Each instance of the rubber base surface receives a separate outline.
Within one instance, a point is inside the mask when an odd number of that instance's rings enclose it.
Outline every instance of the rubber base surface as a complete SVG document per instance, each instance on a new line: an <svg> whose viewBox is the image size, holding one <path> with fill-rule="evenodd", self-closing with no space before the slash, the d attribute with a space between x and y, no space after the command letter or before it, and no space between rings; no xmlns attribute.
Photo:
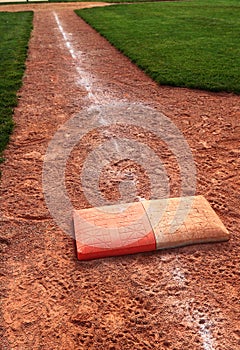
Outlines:
<svg viewBox="0 0 240 350"><path fill-rule="evenodd" d="M159 249L177 247L191 244L224 241L229 239L229 233L217 215L203 196L197 196L193 197L186 197L155 200L109 206L79 210L74 210L73 214L77 251L77 256L79 260L84 260L156 250Z"/></svg>

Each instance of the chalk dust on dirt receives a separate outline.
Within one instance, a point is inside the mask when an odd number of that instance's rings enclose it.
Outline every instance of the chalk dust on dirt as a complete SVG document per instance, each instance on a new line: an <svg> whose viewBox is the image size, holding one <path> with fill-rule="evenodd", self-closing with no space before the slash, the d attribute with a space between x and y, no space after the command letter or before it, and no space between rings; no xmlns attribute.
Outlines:
<svg viewBox="0 0 240 350"><path fill-rule="evenodd" d="M5 155L6 161L2 166L1 195L1 234L0 238L1 260L1 349L93 349L97 350L106 349L167 349L176 350L201 349L236 350L240 347L239 302L239 254L240 250L239 227L240 212L239 205L240 166L239 149L240 123L239 96L222 93L218 94L192 90L158 86L147 77L77 16L72 9L97 5L92 4L40 4L1 6L2 11L34 10L34 29L31 38L23 87L19 93L19 102L14 115L16 127ZM77 261L73 239L62 231L52 217L45 202L42 186L42 173L44 157L49 143L60 126L92 104L100 106L112 101L137 102L153 108L160 113L164 113L180 130L190 146L197 170L197 194L202 194L208 199L232 235L228 243L200 245L171 250L84 262ZM148 145L162 160L168 174L171 196L179 196L181 185L176 161L163 142L151 133L134 127L126 128L120 122L119 126L105 127L103 118L101 128L93 130L85 135L71 153L66 168L66 187L73 206L78 209L91 207L82 188L80 174L87 156L92 150L110 137L129 138ZM139 198L149 199L151 195L149 179L144 168L127 158L111 164L104 165L99 181L100 193L108 200L119 200L119 184L124 180L134 180Z"/></svg>

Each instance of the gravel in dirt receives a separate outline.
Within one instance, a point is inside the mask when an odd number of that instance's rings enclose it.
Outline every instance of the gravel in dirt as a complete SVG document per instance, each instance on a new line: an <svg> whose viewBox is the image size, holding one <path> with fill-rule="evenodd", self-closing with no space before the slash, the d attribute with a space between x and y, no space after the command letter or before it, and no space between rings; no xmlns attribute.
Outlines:
<svg viewBox="0 0 240 350"><path fill-rule="evenodd" d="M19 102L14 114L16 126L8 148L5 153L6 162L2 165L1 194L1 233L0 238L1 260L1 350L59 349L112 349L235 350L240 348L239 299L239 254L240 250L239 223L240 118L239 95L158 86L75 14L72 9L99 5L95 3L59 4L2 5L0 11L34 10L34 29L31 38L23 87L19 92ZM164 116L179 129L189 145L197 171L196 193L206 197L231 234L231 240L225 243L198 245L163 251L84 262L77 261L74 241L53 218L47 199L62 184L60 178L43 193L43 164L49 143L62 127L65 140L71 139L64 128L67 121L74 119L84 136L76 144L74 140L65 171L66 188L73 207L79 209L91 207L88 197L91 187L83 189L81 175L87 160L94 150L109 140L117 146L122 138L128 139L128 154L134 151L134 144L148 145L151 152L160 158L167 174L170 197L181 196L181 176L177 160L164 142L151 132L155 122L146 115L146 129L136 124L126 126L126 113L121 112L122 105L128 111L130 120L135 107L156 111L156 118ZM99 179L99 191L104 198L113 202L122 198L119 186L123 183L134 182L138 198L151 198L151 174L164 172L161 166L155 169L148 156L138 164L133 156L103 163ZM119 121L117 125L108 126L103 105L111 106L112 117L119 112ZM91 181L95 163L91 162L84 179ZM53 166L53 179L58 179L59 168ZM59 164L57 150L51 162ZM96 109L101 127L94 121ZM163 187L161 196L168 194ZM64 143L56 146L64 150Z"/></svg>

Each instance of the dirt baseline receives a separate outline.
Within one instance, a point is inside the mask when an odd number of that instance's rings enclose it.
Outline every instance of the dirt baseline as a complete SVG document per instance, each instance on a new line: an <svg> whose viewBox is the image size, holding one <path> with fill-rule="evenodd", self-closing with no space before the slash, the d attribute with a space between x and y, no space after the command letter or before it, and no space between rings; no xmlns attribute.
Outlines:
<svg viewBox="0 0 240 350"><path fill-rule="evenodd" d="M34 29L32 34L23 86L19 93L19 103L14 115L16 126L9 146L5 153L6 161L2 166L1 195L1 234L0 238L1 260L1 350L53 349L136 350L142 349L201 350L236 350L240 347L239 300L239 217L239 178L240 162L239 153L240 119L239 96L222 93L217 94L192 90L158 86L85 23L74 13L73 9L97 4L37 4L1 6L0 11L34 10ZM43 160L49 144L59 127L91 105L109 104L113 101L144 104L167 116L183 134L191 149L197 171L197 193L206 197L232 235L228 243L201 245L150 253L84 262L77 262L73 239L63 231L53 219L45 200L42 187ZM124 116L119 115L119 125L110 127L104 126L88 131L86 125L89 120L82 120L81 126L84 136L71 152L66 169L65 177L67 192L75 209L83 209L91 206L83 189L80 176L87 157L94 149L110 138L124 137L146 144L163 160L169 179L171 197L181 195L181 180L175 159L163 142L148 131L134 127L124 127ZM119 183L129 178L135 180L138 197L149 199L151 195L148 175L157 170L150 167L147 173L143 167L127 159L104 165L99 181L101 194L108 200L119 200ZM89 180L94 169L89 168Z"/></svg>

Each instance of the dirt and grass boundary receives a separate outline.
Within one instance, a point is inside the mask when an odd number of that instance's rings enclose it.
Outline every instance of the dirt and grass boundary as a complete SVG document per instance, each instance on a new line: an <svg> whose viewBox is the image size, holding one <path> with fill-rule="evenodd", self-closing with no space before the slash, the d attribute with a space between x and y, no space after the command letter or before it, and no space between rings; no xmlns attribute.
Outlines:
<svg viewBox="0 0 240 350"><path fill-rule="evenodd" d="M28 44L32 27L33 12L29 11L30 12L6 13L0 13L0 30L1 34L0 39L0 113L0 159L3 160L1 155L7 144L14 125L12 118L13 109L17 104L17 92L22 84L22 79L25 68L25 61L27 56Z"/></svg>

